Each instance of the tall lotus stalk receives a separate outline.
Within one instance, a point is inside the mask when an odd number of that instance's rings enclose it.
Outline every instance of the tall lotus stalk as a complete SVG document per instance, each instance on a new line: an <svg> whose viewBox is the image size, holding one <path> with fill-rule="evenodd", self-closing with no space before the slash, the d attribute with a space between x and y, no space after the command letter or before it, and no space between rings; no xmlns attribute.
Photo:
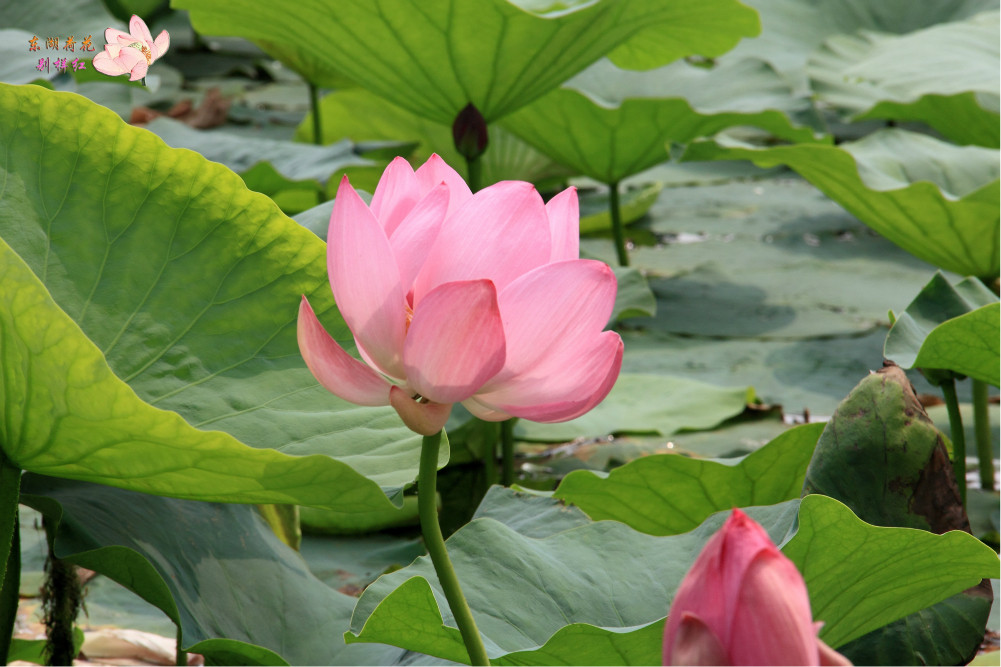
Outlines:
<svg viewBox="0 0 1001 667"><path fill-rule="evenodd" d="M995 474L991 444L990 420L988 406L988 384L980 380L972 379L972 395L974 415L974 431L977 450L981 488L993 491Z"/></svg>
<svg viewBox="0 0 1001 667"><path fill-rule="evenodd" d="M966 453L965 434L956 389L955 377L952 373L946 372L944 377L939 380L946 406L950 425L950 432L953 448L953 471L962 503L965 509L967 496L966 481Z"/></svg>
<svg viewBox="0 0 1001 667"><path fill-rule="evenodd" d="M18 606L21 562L18 517L19 490L22 471L16 466L0 451L0 655L7 657L9 650Z"/></svg>
<svg viewBox="0 0 1001 667"><path fill-rule="evenodd" d="M608 183L610 189L609 194L609 205L611 224L617 259L620 266L629 266L629 258L626 246L624 228L622 220L619 192L619 182Z"/></svg>

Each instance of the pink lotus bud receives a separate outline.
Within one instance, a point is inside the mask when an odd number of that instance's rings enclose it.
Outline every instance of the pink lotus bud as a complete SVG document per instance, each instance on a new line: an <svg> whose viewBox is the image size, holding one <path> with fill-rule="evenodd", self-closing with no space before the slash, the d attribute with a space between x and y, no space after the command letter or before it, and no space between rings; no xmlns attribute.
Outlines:
<svg viewBox="0 0 1001 667"><path fill-rule="evenodd" d="M707 543L680 585L671 607L665 629L663 659L664 665L851 665L849 661L822 642L817 635L821 624L813 622L807 589L798 569L772 542L762 527L738 509L734 509L725 524Z"/></svg>
<svg viewBox="0 0 1001 667"><path fill-rule="evenodd" d="M484 152L488 144L488 131L486 122L480 111L470 102L457 115L452 125L453 139L459 153L468 160L476 159Z"/></svg>

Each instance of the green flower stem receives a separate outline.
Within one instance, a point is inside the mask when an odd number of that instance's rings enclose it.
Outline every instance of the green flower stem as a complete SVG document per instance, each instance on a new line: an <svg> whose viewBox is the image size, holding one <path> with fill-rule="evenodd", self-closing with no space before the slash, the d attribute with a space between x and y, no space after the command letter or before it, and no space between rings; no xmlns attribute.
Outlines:
<svg viewBox="0 0 1001 667"><path fill-rule="evenodd" d="M483 452L485 492L492 485L496 483L498 478L496 456L496 440L488 436L483 445Z"/></svg>
<svg viewBox="0 0 1001 667"><path fill-rule="evenodd" d="M21 562L20 553L19 524L15 516L14 530L9 553L5 560L6 564L5 574L0 582L0 655L6 659L9 653L12 638L18 609Z"/></svg>
<svg viewBox="0 0 1001 667"><path fill-rule="evenodd" d="M991 436L988 406L988 384L979 380L972 380L973 395L974 425L981 483L982 488L988 490L994 490L994 469L991 442Z"/></svg>
<svg viewBox="0 0 1001 667"><path fill-rule="evenodd" d="M962 503L965 509L966 503L966 470L965 459L966 455L965 436L959 406L954 379L950 378L942 382L941 386L945 400L950 423L950 430L953 447L953 468Z"/></svg>
<svg viewBox="0 0 1001 667"><path fill-rule="evenodd" d="M621 217L621 212L619 196L619 186L618 182L608 184L610 189L609 196L609 204L613 235L618 262L620 266L629 266L629 258L625 245L624 232Z"/></svg>
<svg viewBox="0 0 1001 667"><path fill-rule="evenodd" d="M318 87L311 82L308 82L309 93L310 97L310 108L312 117L313 141L314 145L323 145L322 140L321 121L320 117Z"/></svg>
<svg viewBox="0 0 1001 667"><path fill-rule="evenodd" d="M482 167L482 156L472 159L466 159L467 167L467 184L472 192L475 193L481 189Z"/></svg>
<svg viewBox="0 0 1001 667"><path fill-rule="evenodd" d="M188 653L182 649L182 633L180 625L178 624L176 634L175 663L176 667L186 667L188 663Z"/></svg>
<svg viewBox="0 0 1001 667"><path fill-rule="evenodd" d="M508 487L513 484L515 479L514 468L514 440L513 431L515 422L515 418L511 418L501 423L502 470L501 482L504 486Z"/></svg>
<svg viewBox="0 0 1001 667"><path fill-rule="evenodd" d="M17 610L20 579L20 548L18 514L19 491L21 471L0 452L0 656L6 661L13 633Z"/></svg>
<svg viewBox="0 0 1001 667"><path fill-rule="evenodd" d="M438 521L436 497L436 485L437 465L441 439L441 432L435 435L423 437L419 471L418 502L421 527L425 544L430 556L435 570L470 657L470 665L490 665L485 649L468 605L462 591L447 551Z"/></svg>
<svg viewBox="0 0 1001 667"><path fill-rule="evenodd" d="M43 523L49 536L49 551L45 566L45 580L42 593L43 621L46 627L46 640L45 653L47 665L72 665L77 652L74 631L75 622L82 604L83 590L74 565L57 557L52 546L54 539L54 530L43 518Z"/></svg>
<svg viewBox="0 0 1001 667"><path fill-rule="evenodd" d="M320 117L318 87L311 82L307 82L309 91L311 116L312 116L313 143L318 146L323 145L322 140L321 121ZM325 199L325 194L319 190L317 192L317 204L323 203Z"/></svg>

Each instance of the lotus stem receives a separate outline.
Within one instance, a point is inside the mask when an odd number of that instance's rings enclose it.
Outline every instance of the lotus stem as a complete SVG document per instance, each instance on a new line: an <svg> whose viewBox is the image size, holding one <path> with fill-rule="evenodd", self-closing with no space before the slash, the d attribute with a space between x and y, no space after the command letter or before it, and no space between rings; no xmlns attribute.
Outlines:
<svg viewBox="0 0 1001 667"><path fill-rule="evenodd" d="M72 665L76 652L74 633L74 625L82 600L82 587L74 565L57 557L51 545L54 540L52 536L45 566L45 582L42 596L44 612L44 622L47 632L45 654L48 665Z"/></svg>
<svg viewBox="0 0 1001 667"><path fill-rule="evenodd" d="M965 435L955 385L955 379L950 377L941 384L950 422L950 430L953 447L953 468L963 507L966 508L966 469L965 458L966 454Z"/></svg>
<svg viewBox="0 0 1001 667"><path fill-rule="evenodd" d="M20 547L18 513L19 491L21 471L0 452L0 656L6 661L9 651L18 607L20 578Z"/></svg>
<svg viewBox="0 0 1001 667"><path fill-rule="evenodd" d="M181 626L178 624L176 632L175 664L178 667L186 667L188 663L188 655L186 651L182 649L182 633Z"/></svg>
<svg viewBox="0 0 1001 667"><path fill-rule="evenodd" d="M988 388L986 382L979 380L973 380L972 392L974 415L974 426L979 466L981 488L992 491L994 490L994 480L995 476L991 443L991 434L988 404Z"/></svg>
<svg viewBox="0 0 1001 667"><path fill-rule="evenodd" d="M311 82L308 82L309 93L310 97L310 107L312 119L313 141L314 145L323 145L322 138L321 123L319 107L319 98L317 86Z"/></svg>
<svg viewBox="0 0 1001 667"><path fill-rule="evenodd" d="M624 233L621 215L619 192L619 186L618 182L608 183L610 189L609 196L609 207L614 241L618 262L620 266L629 266L629 259L625 243Z"/></svg>
<svg viewBox="0 0 1001 667"><path fill-rule="evenodd" d="M472 159L466 159L467 167L467 184L472 192L475 193L480 190L481 186L482 170L482 157L477 157Z"/></svg>
<svg viewBox="0 0 1001 667"><path fill-rule="evenodd" d="M513 484L515 479L514 468L514 439L513 432L515 419L511 418L501 423L502 470L501 482L503 486L509 487Z"/></svg>
<svg viewBox="0 0 1001 667"><path fill-rule="evenodd" d="M436 497L436 485L437 465L441 439L441 432L435 435L423 437L419 471L418 502L421 527L424 541L440 583L469 655L471 665L490 665L485 648L449 557L438 520Z"/></svg>
<svg viewBox="0 0 1001 667"><path fill-rule="evenodd" d="M321 123L319 105L319 98L317 86L311 82L307 82L310 96L310 107L312 120L313 138L313 143L318 146L323 145ZM325 193L318 189L317 194L317 203L320 204L325 200Z"/></svg>
<svg viewBox="0 0 1001 667"><path fill-rule="evenodd" d="M490 486L496 483L497 479L496 444L496 440L492 431L484 438L483 449L484 475L485 488L484 493L488 490Z"/></svg>

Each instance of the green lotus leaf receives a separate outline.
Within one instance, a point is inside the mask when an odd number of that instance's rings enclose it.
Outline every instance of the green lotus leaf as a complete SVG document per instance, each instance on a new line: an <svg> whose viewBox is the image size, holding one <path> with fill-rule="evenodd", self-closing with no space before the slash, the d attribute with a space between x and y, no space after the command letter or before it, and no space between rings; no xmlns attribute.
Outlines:
<svg viewBox="0 0 1001 667"><path fill-rule="evenodd" d="M598 437L615 433L655 433L669 435L683 429L709 429L742 412L748 403L754 400L754 390L750 387L724 388L685 378L641 373L622 373L606 399L589 413L568 422L544 424L521 420L515 424L515 434L519 439L543 441L569 441L579 437Z"/></svg>
<svg viewBox="0 0 1001 667"><path fill-rule="evenodd" d="M370 533L405 526L419 526L419 518L417 496L405 496L402 508L398 510L380 510L364 513L353 512L349 513L306 507L299 508L299 517L303 531L333 535L352 535Z"/></svg>
<svg viewBox="0 0 1001 667"><path fill-rule="evenodd" d="M472 102L490 123L535 99L601 57L621 47L613 56L626 66L653 67L693 53L711 57L731 49L741 38L757 34L757 14L734 0L707 0L696 5L678 0L576 1L556 7L547 2L490 0L474 3L434 0L404 2L330 3L312 1L173 0L172 7L189 10L193 27L205 35L238 35L254 42L316 84L337 86L330 75L340 73L397 105L419 115L450 126L459 111ZM638 40L632 49L623 46L632 39Z"/></svg>
<svg viewBox="0 0 1001 667"><path fill-rule="evenodd" d="M845 112L854 120L881 118L902 121L922 121L953 141L997 148L999 144L999 106L1001 95L997 74L997 64L1001 55L997 39L999 14L995 11L982 13L963 21L945 23L901 36L864 31L849 35L835 35L813 54L807 68L813 89L821 100Z"/></svg>
<svg viewBox="0 0 1001 667"><path fill-rule="evenodd" d="M721 61L757 58L768 61L790 80L797 92L803 95L810 95L806 65L811 55L829 37L840 34L853 34L861 30L898 34L906 34L945 22L961 20L982 11L998 9L994 0L926 0L918 4L907 0L747 0L746 4L758 11L762 26L759 38L743 41L734 49L722 57Z"/></svg>
<svg viewBox="0 0 1001 667"><path fill-rule="evenodd" d="M578 507L594 520L617 520L639 531L653 535L673 535L693 530L712 514L733 507L777 504L799 496L805 474L823 425L810 423L789 430L738 462L701 460L675 454L660 454L638 458L608 473L580 470L572 472L563 479L553 497Z"/></svg>
<svg viewBox="0 0 1001 667"><path fill-rule="evenodd" d="M954 531L939 535L916 529L873 526L861 520L837 500L821 495L805 496L800 510L798 532L781 550L797 565L808 587L814 619L826 621L819 637L835 648L911 613L925 608L979 583L983 578L996 577L999 569L997 553L966 532Z"/></svg>
<svg viewBox="0 0 1001 667"><path fill-rule="evenodd" d="M401 504L403 488L416 477L420 439L405 428L391 408L360 408L338 400L317 384L299 356L295 326L300 295L307 294L335 337L350 337L334 306L326 275L323 242L281 213L270 199L247 190L237 174L190 151L170 148L149 132L126 125L114 113L78 96L30 86L0 86L0 236L13 250L5 250L4 314L10 339L4 384L3 451L23 469L178 497L236 502L297 503L359 513ZM12 316L22 299L39 313L33 318ZM52 354L47 347L59 343L62 353Z"/></svg>
<svg viewBox="0 0 1001 667"><path fill-rule="evenodd" d="M680 581L709 537L719 528L728 513L718 513L690 533L663 537L648 536L612 520L570 526L562 521L547 531L534 523L508 525L494 518L477 518L452 535L447 544L492 664L651 664L660 656L663 621ZM839 502L821 495L765 507L747 509L804 574L816 620L826 622L821 635L834 647L935 602L998 571L998 559L992 550L968 534L955 532L940 536L916 530L874 527L862 522ZM347 641L386 642L447 660L464 661L467 655L427 557L422 557L406 568L382 577L366 589L355 609ZM537 507L540 500L510 493L489 495L486 502ZM489 510L497 518L518 516L516 511Z"/></svg>
<svg viewBox="0 0 1001 667"><path fill-rule="evenodd" d="M984 619L988 618L993 600L984 596L980 588L972 588L973 593L960 593L839 647L839 651L857 665L869 664L896 665L918 664L923 661L930 665L969 664L971 654L977 653L985 635Z"/></svg>
<svg viewBox="0 0 1001 667"><path fill-rule="evenodd" d="M195 502L148 495L88 483L27 474L22 488L25 502L44 514L50 530L55 556L108 577L162 610L180 630L179 642L185 650L204 655L210 664L388 664L400 658L399 650L383 646L347 647L332 630L347 627L355 600L326 586L310 573L300 556L280 541L250 506Z"/></svg>
<svg viewBox="0 0 1001 667"><path fill-rule="evenodd" d="M764 167L786 164L871 228L914 255L941 268L961 274L988 277L996 275L999 269L999 169L996 151L972 146L958 147L927 136L898 129L880 130L860 141L833 146L811 144L758 148L726 140L693 143L683 156L685 160L723 160L746 159Z"/></svg>
<svg viewBox="0 0 1001 667"><path fill-rule="evenodd" d="M978 279L967 278L952 286L940 272L936 274L904 311L894 316L894 322L887 336L883 355L905 368L919 368L950 370L961 375L966 375L999 386L999 346L998 297Z"/></svg>
<svg viewBox="0 0 1001 667"><path fill-rule="evenodd" d="M507 117L502 125L562 164L604 183L613 183L668 159L667 146L670 142L686 143L733 126L753 126L790 141L817 141L813 128L820 124L808 100L794 98L786 81L766 62L748 59L709 69L679 61L658 69L642 72L625 71L604 58L551 92Z"/></svg>
<svg viewBox="0 0 1001 667"><path fill-rule="evenodd" d="M698 530L679 536L657 537L641 534L616 521L580 522L579 511L562 507L557 501L509 492L488 494L475 519L456 531L446 544L492 664L582 664L611 665L656 663L661 650L663 621L677 586L706 541L721 524L724 516L714 517ZM466 652L429 561L423 556L406 568L383 576L368 587L356 606L346 640L392 644L455 662L467 661ZM799 500L774 507L752 508L748 513L762 523L775 540L781 540L794 525ZM570 515L552 522L525 521L520 517L539 512L551 516ZM539 507L546 502L553 508L547 512Z"/></svg>
<svg viewBox="0 0 1001 667"><path fill-rule="evenodd" d="M196 130L181 122L161 116L145 126L170 146L177 148L186 148L200 153L209 160L223 164L242 176L268 165L290 185L300 181L310 181L324 186L332 174L349 167L371 166L371 162L360 157L355 153L350 142L342 141L330 146L321 146L234 134L221 130Z"/></svg>

